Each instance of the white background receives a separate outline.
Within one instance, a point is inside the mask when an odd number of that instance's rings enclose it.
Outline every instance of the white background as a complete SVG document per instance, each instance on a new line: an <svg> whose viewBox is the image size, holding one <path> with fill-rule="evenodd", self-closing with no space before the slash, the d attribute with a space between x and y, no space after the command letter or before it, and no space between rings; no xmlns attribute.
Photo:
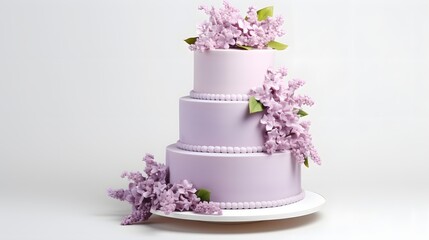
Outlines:
<svg viewBox="0 0 429 240"><path fill-rule="evenodd" d="M222 1L162 1L88 0L62 1L0 0L0 239L7 239L102 239L133 239L174 237L178 239L225 238L271 238L290 237L328 239L361 239L369 236L379 239L423 239L429 237L429 146L428 142L429 130L429 0L383 1L300 0L276 1L230 1L243 12L252 4L257 8L274 5L276 13L285 16L286 35L279 40L289 45L289 49L277 53L276 63L289 69L289 76L305 79L308 83L302 91L315 99L316 105L309 110L314 141L323 160L323 166L303 170L303 185L305 189L320 193L327 198L327 205L320 213L291 220L230 225L190 222L154 217L146 224L123 227L118 224L130 210L128 205L106 197L106 188L126 187L127 182L119 177L123 170L143 170L141 159L146 151L152 153L163 163L165 146L178 140L178 98L188 94L192 88L193 56L182 39L195 35L195 26L207 17L196 9L201 4L220 6Z"/></svg>

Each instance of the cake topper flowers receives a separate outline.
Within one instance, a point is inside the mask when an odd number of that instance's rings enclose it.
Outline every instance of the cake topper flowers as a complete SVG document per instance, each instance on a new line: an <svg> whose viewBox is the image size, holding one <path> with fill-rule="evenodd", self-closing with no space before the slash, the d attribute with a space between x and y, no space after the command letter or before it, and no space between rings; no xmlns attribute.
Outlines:
<svg viewBox="0 0 429 240"><path fill-rule="evenodd" d="M248 50L253 49L262 49L271 48L281 50L287 48L287 45L274 41L276 37L284 36L284 31L282 30L283 20L282 16L273 17L273 7L271 6L258 10L250 6L245 17L241 16L239 10L230 5L227 1L223 2L224 7L219 9L212 7L200 6L198 10L203 10L210 18L198 26L198 36L189 38L184 41L191 45L188 47L193 51L197 50L201 51L217 49L227 49L232 48Z"/></svg>
<svg viewBox="0 0 429 240"><path fill-rule="evenodd" d="M304 80L296 79L289 81L287 86L282 82L287 73L285 67L278 70L268 69L263 86L255 88L250 91L249 106L249 112L252 113L264 111L264 115L260 121L265 127L265 146L267 153L271 154L277 151L289 150L298 162L304 163L308 168L309 164L308 161L310 157L316 163L320 165L321 161L319 156L312 143L312 138L309 132L310 122L301 119L308 114L301 108L304 106L312 106L314 103L308 96L295 94L295 91L305 84Z"/></svg>

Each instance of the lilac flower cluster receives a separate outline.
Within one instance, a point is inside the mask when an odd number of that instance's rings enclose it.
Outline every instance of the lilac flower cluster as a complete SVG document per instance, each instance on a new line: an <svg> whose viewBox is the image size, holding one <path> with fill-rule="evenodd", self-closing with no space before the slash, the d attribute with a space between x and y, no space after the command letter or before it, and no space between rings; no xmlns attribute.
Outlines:
<svg viewBox="0 0 429 240"><path fill-rule="evenodd" d="M129 202L132 206L132 213L124 219L121 224L126 225L146 221L151 215L151 209L160 210L167 214L168 214L174 211L185 211L199 209L200 198L195 194L197 190L187 180L183 180L180 184L172 184L167 182L167 168L164 164L160 164L154 161L153 155L147 154L143 160L146 164L145 172L148 177L144 177L140 172L125 172L120 176L123 178L128 178L131 182L128 187L128 189L108 190L108 195L113 198Z"/></svg>
<svg viewBox="0 0 429 240"><path fill-rule="evenodd" d="M203 51L207 50L235 48L242 46L261 49L267 48L268 42L272 41L277 37L284 36L284 31L282 30L283 20L282 16L273 17L269 17L258 22L257 10L253 7L249 7L246 17L241 16L239 10L230 5L228 2L224 1L224 7L217 10L213 7L200 6L198 10L202 10L209 16L209 20L204 22L198 26L198 36L195 43L190 45L190 49L193 51L198 50Z"/></svg>
<svg viewBox="0 0 429 240"><path fill-rule="evenodd" d="M266 150L269 154L279 151L290 150L297 161L303 163L309 158L320 165L321 161L317 152L312 143L312 139L309 132L310 122L301 120L300 113L302 106L312 106L313 102L308 96L302 95L298 95L294 92L299 88L304 85L305 81L298 79L294 79L288 82L288 86L282 83L287 74L285 67L276 71L272 69L268 69L263 86L251 90L250 94L264 106L266 110L260 122L265 126L266 134L265 133L266 140L265 144Z"/></svg>

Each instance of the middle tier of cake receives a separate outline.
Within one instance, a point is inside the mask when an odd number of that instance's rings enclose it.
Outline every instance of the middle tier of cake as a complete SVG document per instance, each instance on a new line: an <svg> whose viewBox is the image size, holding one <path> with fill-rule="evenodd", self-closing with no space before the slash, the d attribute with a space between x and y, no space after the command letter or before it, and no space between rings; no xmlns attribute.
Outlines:
<svg viewBox="0 0 429 240"><path fill-rule="evenodd" d="M189 151L223 153L251 153L263 151L264 141L264 129L260 121L262 117L262 113L249 114L248 101L218 101L194 99L189 97L181 97L179 112L180 110L179 127L180 135L178 147Z"/></svg>

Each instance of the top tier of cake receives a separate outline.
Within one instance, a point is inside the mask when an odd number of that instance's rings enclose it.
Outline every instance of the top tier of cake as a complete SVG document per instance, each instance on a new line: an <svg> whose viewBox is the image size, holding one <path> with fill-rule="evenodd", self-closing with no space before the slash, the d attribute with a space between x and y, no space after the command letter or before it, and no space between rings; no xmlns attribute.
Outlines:
<svg viewBox="0 0 429 240"><path fill-rule="evenodd" d="M218 94L248 94L250 89L257 87L262 85L268 68L273 66L274 62L274 54L275 50L250 50L224 49L217 49L203 52L199 51L194 51L194 87L193 91L197 93Z"/></svg>

